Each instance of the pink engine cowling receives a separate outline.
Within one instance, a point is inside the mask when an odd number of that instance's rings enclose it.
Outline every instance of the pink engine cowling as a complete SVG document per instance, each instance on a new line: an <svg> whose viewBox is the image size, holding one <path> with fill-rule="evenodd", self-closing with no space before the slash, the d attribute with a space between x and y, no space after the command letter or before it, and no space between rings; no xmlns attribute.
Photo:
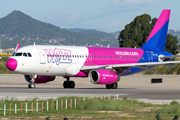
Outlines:
<svg viewBox="0 0 180 120"><path fill-rule="evenodd" d="M88 76L91 83L96 84L111 84L119 81L120 79L120 75L117 73L113 71L105 69L94 69L96 70L92 70L90 71Z"/></svg>
<svg viewBox="0 0 180 120"><path fill-rule="evenodd" d="M34 82L35 83L44 83L49 82L55 80L55 76L37 76ZM31 78L30 75L24 75L26 81L29 82L30 82Z"/></svg>

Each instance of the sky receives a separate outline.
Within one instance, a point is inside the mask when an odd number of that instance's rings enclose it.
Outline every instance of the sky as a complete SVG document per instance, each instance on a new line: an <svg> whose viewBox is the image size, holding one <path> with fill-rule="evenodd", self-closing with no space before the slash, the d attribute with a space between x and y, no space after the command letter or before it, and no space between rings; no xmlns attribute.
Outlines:
<svg viewBox="0 0 180 120"><path fill-rule="evenodd" d="M144 14L149 14L153 19L154 17L158 18L160 14L163 9L171 9L171 13L169 25L169 29L180 30L180 0L0 0L0 18L7 16L10 13L15 10L18 10L38 20L55 25L62 28L73 28L94 29L110 33L123 30L126 24L128 24L133 21L136 16Z"/></svg>

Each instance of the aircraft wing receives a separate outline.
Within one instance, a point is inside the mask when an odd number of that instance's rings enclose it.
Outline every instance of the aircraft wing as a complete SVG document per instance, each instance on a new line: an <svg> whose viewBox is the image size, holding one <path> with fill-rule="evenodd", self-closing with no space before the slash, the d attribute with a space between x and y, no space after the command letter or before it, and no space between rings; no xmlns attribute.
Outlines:
<svg viewBox="0 0 180 120"><path fill-rule="evenodd" d="M83 70L88 70L102 68L108 69L109 68L117 68L128 67L126 68L138 67L146 69L148 65L149 66L155 66L162 65L173 66L173 64L179 64L180 62L180 61L167 61L163 62L150 62L136 63L121 64L106 65L102 65L92 66L84 66L80 69Z"/></svg>

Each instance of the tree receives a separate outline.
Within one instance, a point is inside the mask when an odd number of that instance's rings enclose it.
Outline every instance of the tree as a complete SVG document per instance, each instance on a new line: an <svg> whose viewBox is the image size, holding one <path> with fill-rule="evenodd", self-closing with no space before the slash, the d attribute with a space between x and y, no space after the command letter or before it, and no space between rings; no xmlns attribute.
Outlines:
<svg viewBox="0 0 180 120"><path fill-rule="evenodd" d="M177 45L179 42L176 36L170 35L172 34L168 34L166 40L166 42L165 51L172 52L170 53L177 54L178 53L177 49L180 47Z"/></svg>
<svg viewBox="0 0 180 120"><path fill-rule="evenodd" d="M124 30L120 31L119 37L118 38L120 45L120 47L141 47L146 41L149 35L157 20L157 18L152 19L152 22L151 19L150 15L144 14L140 16L137 16L131 23L126 25ZM130 42L131 41L133 42Z"/></svg>
<svg viewBox="0 0 180 120"><path fill-rule="evenodd" d="M119 46L122 47L130 47L134 48L135 47L139 48L139 47L143 46L147 39L149 35L157 20L157 18L153 18L151 21L151 16L146 14L142 14L144 15L138 16L130 23L126 25L124 30L120 31L119 37L118 38L119 42ZM178 41L177 37L172 36L174 35L168 34L167 37L166 45L165 50L174 54L178 53L177 52L178 46Z"/></svg>

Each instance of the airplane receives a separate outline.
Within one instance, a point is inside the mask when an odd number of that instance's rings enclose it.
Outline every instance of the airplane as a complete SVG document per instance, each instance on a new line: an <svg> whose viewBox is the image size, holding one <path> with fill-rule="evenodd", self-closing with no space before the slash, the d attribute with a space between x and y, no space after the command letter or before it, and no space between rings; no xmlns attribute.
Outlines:
<svg viewBox="0 0 180 120"><path fill-rule="evenodd" d="M173 63L174 64L179 64L180 61L169 61L175 57L179 57L179 56L165 51L165 46L168 27L170 15L170 10L164 9L160 15L145 44L140 48L123 48L101 47L72 46L45 45L31 45L19 48L19 43L13 55L7 60L6 65L8 69L17 73L24 75L25 79L29 83L28 88L35 88L35 83L44 83L49 82L55 80L55 76L63 76L66 80L63 84L64 88L75 88L75 82L70 80L70 77L88 77L91 83L96 84L100 84L105 85L106 89L117 89L121 76L131 75L140 72L147 70L156 66L163 65L174 67Z"/></svg>

